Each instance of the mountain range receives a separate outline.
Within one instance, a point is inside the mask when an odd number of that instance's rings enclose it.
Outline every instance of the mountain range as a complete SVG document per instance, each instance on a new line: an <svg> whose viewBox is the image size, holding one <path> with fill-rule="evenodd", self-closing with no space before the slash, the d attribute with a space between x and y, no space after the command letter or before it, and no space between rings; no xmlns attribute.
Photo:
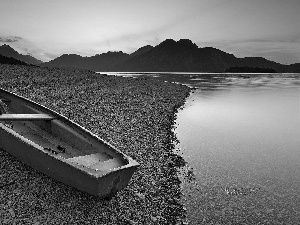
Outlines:
<svg viewBox="0 0 300 225"><path fill-rule="evenodd" d="M37 65L39 65L43 63L43 61L37 59L29 55L24 55L19 53L12 48L8 45L4 44L5 45L0 46L0 55L13 58L24 62L28 64Z"/></svg>
<svg viewBox="0 0 300 225"><path fill-rule="evenodd" d="M148 45L140 48L131 54L128 54L121 51L117 52L110 52L94 55L96 56L85 57L74 54L65 54L48 62L40 64L40 66L51 67L66 67L88 69L100 72L186 72L224 72L232 67L257 68L268 68L280 73L285 72L289 72L300 73L300 63L285 65L271 61L261 57L252 57L238 58L233 55L212 47L199 48L198 46L188 39L182 39L178 41L167 39L155 47ZM0 48L0 55L1 53L1 46Z"/></svg>

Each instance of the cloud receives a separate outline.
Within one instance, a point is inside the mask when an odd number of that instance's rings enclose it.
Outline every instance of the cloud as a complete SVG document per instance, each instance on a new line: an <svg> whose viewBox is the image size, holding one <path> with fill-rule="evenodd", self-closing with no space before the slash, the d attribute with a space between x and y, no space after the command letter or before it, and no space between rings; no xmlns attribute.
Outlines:
<svg viewBox="0 0 300 225"><path fill-rule="evenodd" d="M7 44L21 54L27 55L28 54L36 58L44 61L45 60L49 60L49 58L48 56L42 48L38 47L38 45L27 39L22 37L6 35L1 35L0 38L0 43L5 44Z"/></svg>
<svg viewBox="0 0 300 225"><path fill-rule="evenodd" d="M14 36L16 37L10 36L6 37L4 36L0 36L0 42L7 43L16 42L18 42L23 38L19 37Z"/></svg>

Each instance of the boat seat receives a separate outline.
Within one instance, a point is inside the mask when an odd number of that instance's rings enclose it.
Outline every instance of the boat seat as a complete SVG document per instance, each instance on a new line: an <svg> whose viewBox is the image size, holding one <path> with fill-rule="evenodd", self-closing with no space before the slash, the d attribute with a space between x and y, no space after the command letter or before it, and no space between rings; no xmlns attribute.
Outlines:
<svg viewBox="0 0 300 225"><path fill-rule="evenodd" d="M3 102L11 102L11 100L3 97L0 97L0 100Z"/></svg>
<svg viewBox="0 0 300 225"><path fill-rule="evenodd" d="M97 170L107 171L108 170L120 167L124 165L125 165L123 160L122 160L118 158L113 158L106 161L102 162L100 162L96 163L90 166L90 168Z"/></svg>
<svg viewBox="0 0 300 225"><path fill-rule="evenodd" d="M66 159L67 162L70 162L75 163L79 165L85 166L95 170L98 170L107 171L111 169L117 168L123 165L125 165L124 164L123 160L118 158L114 158L109 155L105 153L98 153L94 154L75 157Z"/></svg>
<svg viewBox="0 0 300 225"><path fill-rule="evenodd" d="M112 158L111 156L103 152L104 153L97 153L88 155L80 156L75 157L66 159L66 161L75 163L81 165L86 166L90 166L94 164L108 160Z"/></svg>
<svg viewBox="0 0 300 225"><path fill-rule="evenodd" d="M52 120L56 118L52 116L47 114L1 114L0 117L0 121L24 121L41 120Z"/></svg>

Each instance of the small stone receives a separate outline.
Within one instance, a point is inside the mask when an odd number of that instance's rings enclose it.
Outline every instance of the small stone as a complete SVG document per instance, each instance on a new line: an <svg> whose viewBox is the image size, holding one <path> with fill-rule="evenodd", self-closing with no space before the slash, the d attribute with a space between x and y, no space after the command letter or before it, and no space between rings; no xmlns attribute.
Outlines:
<svg viewBox="0 0 300 225"><path fill-rule="evenodd" d="M135 225L139 223L137 222L129 219L125 219L126 222L131 225Z"/></svg>
<svg viewBox="0 0 300 225"><path fill-rule="evenodd" d="M15 213L11 207L10 209L8 209L9 212L12 218L13 217L14 218L15 217Z"/></svg>
<svg viewBox="0 0 300 225"><path fill-rule="evenodd" d="M151 216L151 221L156 222L158 220L157 217L153 216Z"/></svg>
<svg viewBox="0 0 300 225"><path fill-rule="evenodd" d="M134 194L136 195L136 196L143 200L145 200L145 195L141 193L138 192Z"/></svg>

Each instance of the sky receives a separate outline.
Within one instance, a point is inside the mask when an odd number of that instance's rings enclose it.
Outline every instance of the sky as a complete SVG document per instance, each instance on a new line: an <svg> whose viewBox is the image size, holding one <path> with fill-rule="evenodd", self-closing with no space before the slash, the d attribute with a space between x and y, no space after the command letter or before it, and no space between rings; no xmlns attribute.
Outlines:
<svg viewBox="0 0 300 225"><path fill-rule="evenodd" d="M214 47L226 52L231 53L238 57L263 57L283 64L300 63L300 0L0 0L0 45L8 44L22 54L29 54L43 61L49 61L63 54L78 54L84 56L90 56L110 51L122 51L128 53L132 53L142 46L149 45L155 46L169 38L176 40L183 39L189 39L200 47Z"/></svg>

